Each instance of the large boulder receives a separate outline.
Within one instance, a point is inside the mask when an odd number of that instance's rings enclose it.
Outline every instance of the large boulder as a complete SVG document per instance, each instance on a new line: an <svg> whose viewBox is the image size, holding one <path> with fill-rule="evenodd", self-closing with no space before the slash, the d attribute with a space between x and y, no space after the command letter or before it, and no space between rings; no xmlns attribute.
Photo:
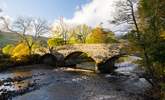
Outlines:
<svg viewBox="0 0 165 100"><path fill-rule="evenodd" d="M54 55L50 54L43 54L45 55L41 56L40 61L42 64L51 65L52 66L56 66L57 64L57 59Z"/></svg>

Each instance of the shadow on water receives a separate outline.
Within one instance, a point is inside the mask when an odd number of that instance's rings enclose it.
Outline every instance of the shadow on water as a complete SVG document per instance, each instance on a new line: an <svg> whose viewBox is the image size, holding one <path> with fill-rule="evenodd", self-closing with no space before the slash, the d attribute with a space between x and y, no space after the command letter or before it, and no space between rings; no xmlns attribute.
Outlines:
<svg viewBox="0 0 165 100"><path fill-rule="evenodd" d="M74 52L65 57L64 61L65 59L65 66L67 66L77 68L89 70L95 70L95 67L96 63L94 59L88 56L88 54L80 51L76 51L78 52Z"/></svg>

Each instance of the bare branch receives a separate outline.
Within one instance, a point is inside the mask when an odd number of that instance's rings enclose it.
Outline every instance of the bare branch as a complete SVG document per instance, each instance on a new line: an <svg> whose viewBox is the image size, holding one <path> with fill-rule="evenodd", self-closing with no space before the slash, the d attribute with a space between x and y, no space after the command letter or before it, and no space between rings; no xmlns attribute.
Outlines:
<svg viewBox="0 0 165 100"><path fill-rule="evenodd" d="M22 41L24 41L27 45L29 49L29 53L31 56L32 50L33 45L37 42L39 37L45 33L48 33L49 31L49 27L46 21L44 20L31 18L32 17L18 17L16 21L10 26L10 25L6 20L6 19L2 17L1 19L3 19L4 24L7 30L10 32L16 33L21 37Z"/></svg>

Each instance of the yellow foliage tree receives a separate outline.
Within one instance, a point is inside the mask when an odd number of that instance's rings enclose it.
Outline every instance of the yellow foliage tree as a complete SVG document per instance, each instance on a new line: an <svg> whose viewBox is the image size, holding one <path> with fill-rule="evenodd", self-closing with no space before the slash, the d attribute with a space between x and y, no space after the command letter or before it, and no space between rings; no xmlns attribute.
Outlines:
<svg viewBox="0 0 165 100"><path fill-rule="evenodd" d="M86 39L86 43L106 43L107 41L107 35L108 33L104 31L101 27L96 27L96 28L92 30L92 32L88 35Z"/></svg>
<svg viewBox="0 0 165 100"><path fill-rule="evenodd" d="M14 58L16 60L25 60L25 57L29 55L29 50L28 46L24 43L21 43L19 44L13 49L12 54L12 58Z"/></svg>

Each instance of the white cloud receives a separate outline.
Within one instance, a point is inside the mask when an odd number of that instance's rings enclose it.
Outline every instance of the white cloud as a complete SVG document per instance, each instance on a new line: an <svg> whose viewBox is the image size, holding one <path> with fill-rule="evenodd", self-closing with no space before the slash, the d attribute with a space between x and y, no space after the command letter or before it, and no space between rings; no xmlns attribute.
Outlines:
<svg viewBox="0 0 165 100"><path fill-rule="evenodd" d="M117 26L113 25L115 24L110 24L109 20L110 21L112 21L114 18L115 12L116 14L115 9L115 5L117 1L120 1L118 0L91 0L90 2L84 5L78 6L77 5L76 10L74 14L73 18L69 19L64 18L64 21L67 23L71 23L73 26L73 22L75 24L86 24L92 27L96 27L96 26L101 24L103 27L111 30L115 32L117 33L115 34L120 34L124 32L128 29L128 25L126 24L121 25ZM118 31L118 29L119 29L122 28L122 30Z"/></svg>
<svg viewBox="0 0 165 100"><path fill-rule="evenodd" d="M111 30L117 33L117 34L121 34L121 31L118 31L118 28L122 27L124 31L127 29L127 24L126 27L121 25L117 27L114 25L109 23L109 21L112 21L114 17L115 11L115 3L119 0L91 0L90 2L84 5L82 5L78 7L77 8L74 14L73 18L69 19L64 19L65 22L75 24L86 24L92 27L94 27L101 24L103 27Z"/></svg>
<svg viewBox="0 0 165 100"><path fill-rule="evenodd" d="M7 31L7 30L4 24L4 20L3 22L4 19L6 21L9 25L10 26L12 24L13 20L13 18L7 15L2 15L4 16L0 16L0 19L2 18L3 18L3 19L3 20L2 20L1 19L0 21L0 30Z"/></svg>
<svg viewBox="0 0 165 100"><path fill-rule="evenodd" d="M113 18L111 14L114 12L114 8L113 5L114 1L117 1L115 0L93 0L87 4L83 5L80 7L78 8L82 8L75 11L77 12L74 13L74 17L71 19L67 19L67 21L78 24L87 24L91 26L95 26L101 24L99 23L104 23Z"/></svg>
<svg viewBox="0 0 165 100"><path fill-rule="evenodd" d="M90 26L94 27L100 24L101 23L104 28L107 28L113 31L116 31L117 30L115 26L109 23L110 20L113 20L114 15L115 11L115 2L119 1L117 0L93 0L87 4L83 5L81 10L77 10L74 14L74 18L67 20L74 23L82 24L86 24Z"/></svg>

